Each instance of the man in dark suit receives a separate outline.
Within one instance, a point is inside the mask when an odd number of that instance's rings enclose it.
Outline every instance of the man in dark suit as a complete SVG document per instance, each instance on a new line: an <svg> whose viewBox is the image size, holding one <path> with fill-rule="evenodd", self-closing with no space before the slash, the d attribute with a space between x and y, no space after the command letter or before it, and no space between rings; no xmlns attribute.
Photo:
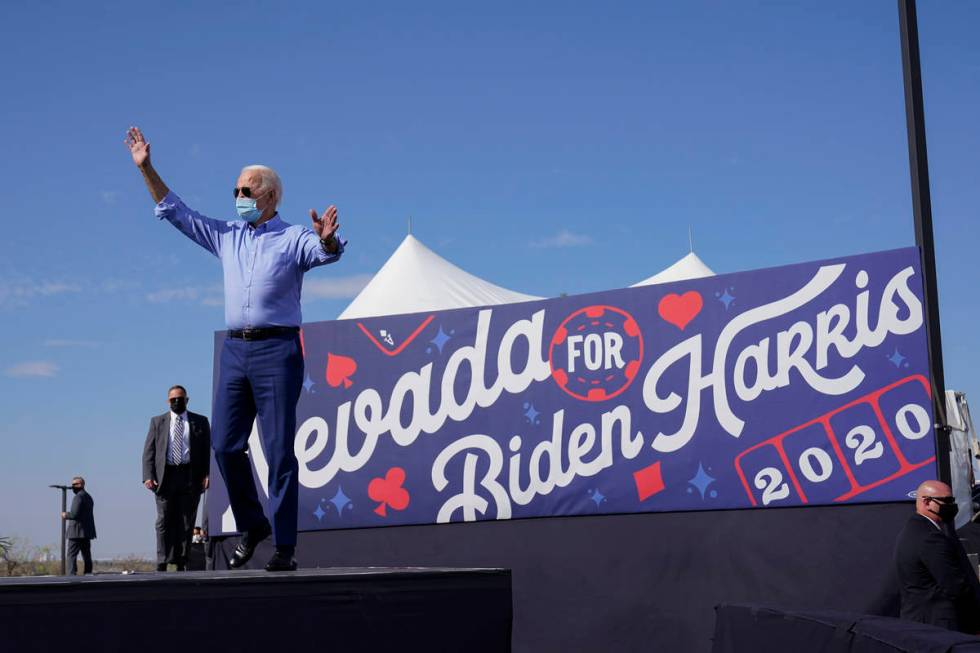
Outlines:
<svg viewBox="0 0 980 653"><path fill-rule="evenodd" d="M96 532L94 518L94 502L90 495L85 491L85 480L81 477L73 477L71 487L75 495L73 499L70 511L61 513L62 518L68 520L67 529L69 570L70 575L77 575L77 555L81 553L84 565L83 574L92 574L91 540L96 538Z"/></svg>
<svg viewBox="0 0 980 653"><path fill-rule="evenodd" d="M168 562L175 564L179 572L186 569L191 537L201 493L208 486L211 439L209 422L206 417L187 411L188 395L181 385L175 385L168 390L169 411L151 419L144 447L142 462L144 486L155 494L157 510L156 530L157 534L157 571L166 571Z"/></svg>
<svg viewBox="0 0 980 653"><path fill-rule="evenodd" d="M899 536L896 544L895 558L901 594L901 618L934 625L970 634L980 633L980 582L953 530L953 520L958 510L950 486L934 480L922 482L916 493L916 513L911 517Z"/></svg>

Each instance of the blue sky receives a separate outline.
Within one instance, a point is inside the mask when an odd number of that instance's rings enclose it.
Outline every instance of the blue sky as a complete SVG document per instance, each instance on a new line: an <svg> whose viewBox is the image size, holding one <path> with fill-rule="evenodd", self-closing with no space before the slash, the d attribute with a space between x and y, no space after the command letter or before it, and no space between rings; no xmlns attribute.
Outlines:
<svg viewBox="0 0 980 653"><path fill-rule="evenodd" d="M7 7L0 31L0 130L5 236L0 243L0 443L0 535L20 535L39 545L57 543L57 494L45 486L83 473L97 502L98 556L153 552L153 500L140 482L140 452L150 416L164 412L167 387L176 382L188 386L192 409L210 415L212 332L222 327L220 267L215 259L153 216L152 204L121 140L130 123L145 129L159 173L189 204L214 217L233 217L233 184L242 165L264 163L278 169L284 181L283 218L305 223L308 208L337 203L349 251L341 264L310 273L304 304L305 321L333 319L400 242L413 215L415 235L448 259L500 285L532 294L576 293L621 287L653 274L687 253L690 226L698 255L720 273L914 245L897 14L894 0L868 2L378 3L22 3ZM980 3L931 1L918 5L947 383L980 401L976 257L980 254L980 42Z"/></svg>

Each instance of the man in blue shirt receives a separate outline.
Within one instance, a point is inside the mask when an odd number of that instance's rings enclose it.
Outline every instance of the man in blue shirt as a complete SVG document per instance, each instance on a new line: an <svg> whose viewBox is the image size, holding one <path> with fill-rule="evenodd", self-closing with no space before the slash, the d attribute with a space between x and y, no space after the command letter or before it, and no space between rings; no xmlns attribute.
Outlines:
<svg viewBox="0 0 980 653"><path fill-rule="evenodd" d="M304 364L299 332L302 321L300 303L303 275L310 269L339 260L345 245L338 237L337 207L330 206L320 217L311 209L312 229L283 222L276 210L282 198L282 184L276 172L262 165L243 168L234 190L239 220L224 221L208 218L187 207L164 183L150 163L150 145L137 127L129 128L125 141L156 203L156 213L221 261L223 270L227 337L221 350L213 416L212 440L216 461L226 485L238 529L244 534L229 564L235 569L248 563L258 543L273 534L276 552L265 568L270 571L295 570L298 493L298 463L294 453L297 403L304 377ZM246 449L255 417L268 463L268 489L272 524L266 517L258 498Z"/></svg>

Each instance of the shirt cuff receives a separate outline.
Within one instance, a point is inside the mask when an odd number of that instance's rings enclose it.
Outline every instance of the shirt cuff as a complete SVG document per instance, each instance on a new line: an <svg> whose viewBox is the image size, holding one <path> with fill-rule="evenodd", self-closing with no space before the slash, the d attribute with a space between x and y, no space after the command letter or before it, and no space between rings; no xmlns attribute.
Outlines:
<svg viewBox="0 0 980 653"><path fill-rule="evenodd" d="M320 251L325 254L329 257L338 257L344 253L348 241L339 237L336 233L335 237L337 244L338 250L332 253L327 251L323 246L321 239Z"/></svg>
<svg viewBox="0 0 980 653"><path fill-rule="evenodd" d="M158 219L170 219L177 210L178 206L183 204L181 199L172 191L169 191L167 195L154 207L155 214Z"/></svg>

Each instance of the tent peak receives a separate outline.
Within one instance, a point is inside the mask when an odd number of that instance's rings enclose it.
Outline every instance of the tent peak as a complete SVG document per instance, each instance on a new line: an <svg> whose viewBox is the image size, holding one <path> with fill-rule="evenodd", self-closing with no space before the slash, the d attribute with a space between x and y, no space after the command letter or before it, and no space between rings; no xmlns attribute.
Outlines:
<svg viewBox="0 0 980 653"><path fill-rule="evenodd" d="M466 271L439 255L409 233L367 285L338 317L344 319L400 314L511 303L541 299L536 296L528 295L497 286Z"/></svg>
<svg viewBox="0 0 980 653"><path fill-rule="evenodd" d="M630 287L634 287L692 279L714 276L715 274L692 250L673 264L662 271L648 278L631 285Z"/></svg>

